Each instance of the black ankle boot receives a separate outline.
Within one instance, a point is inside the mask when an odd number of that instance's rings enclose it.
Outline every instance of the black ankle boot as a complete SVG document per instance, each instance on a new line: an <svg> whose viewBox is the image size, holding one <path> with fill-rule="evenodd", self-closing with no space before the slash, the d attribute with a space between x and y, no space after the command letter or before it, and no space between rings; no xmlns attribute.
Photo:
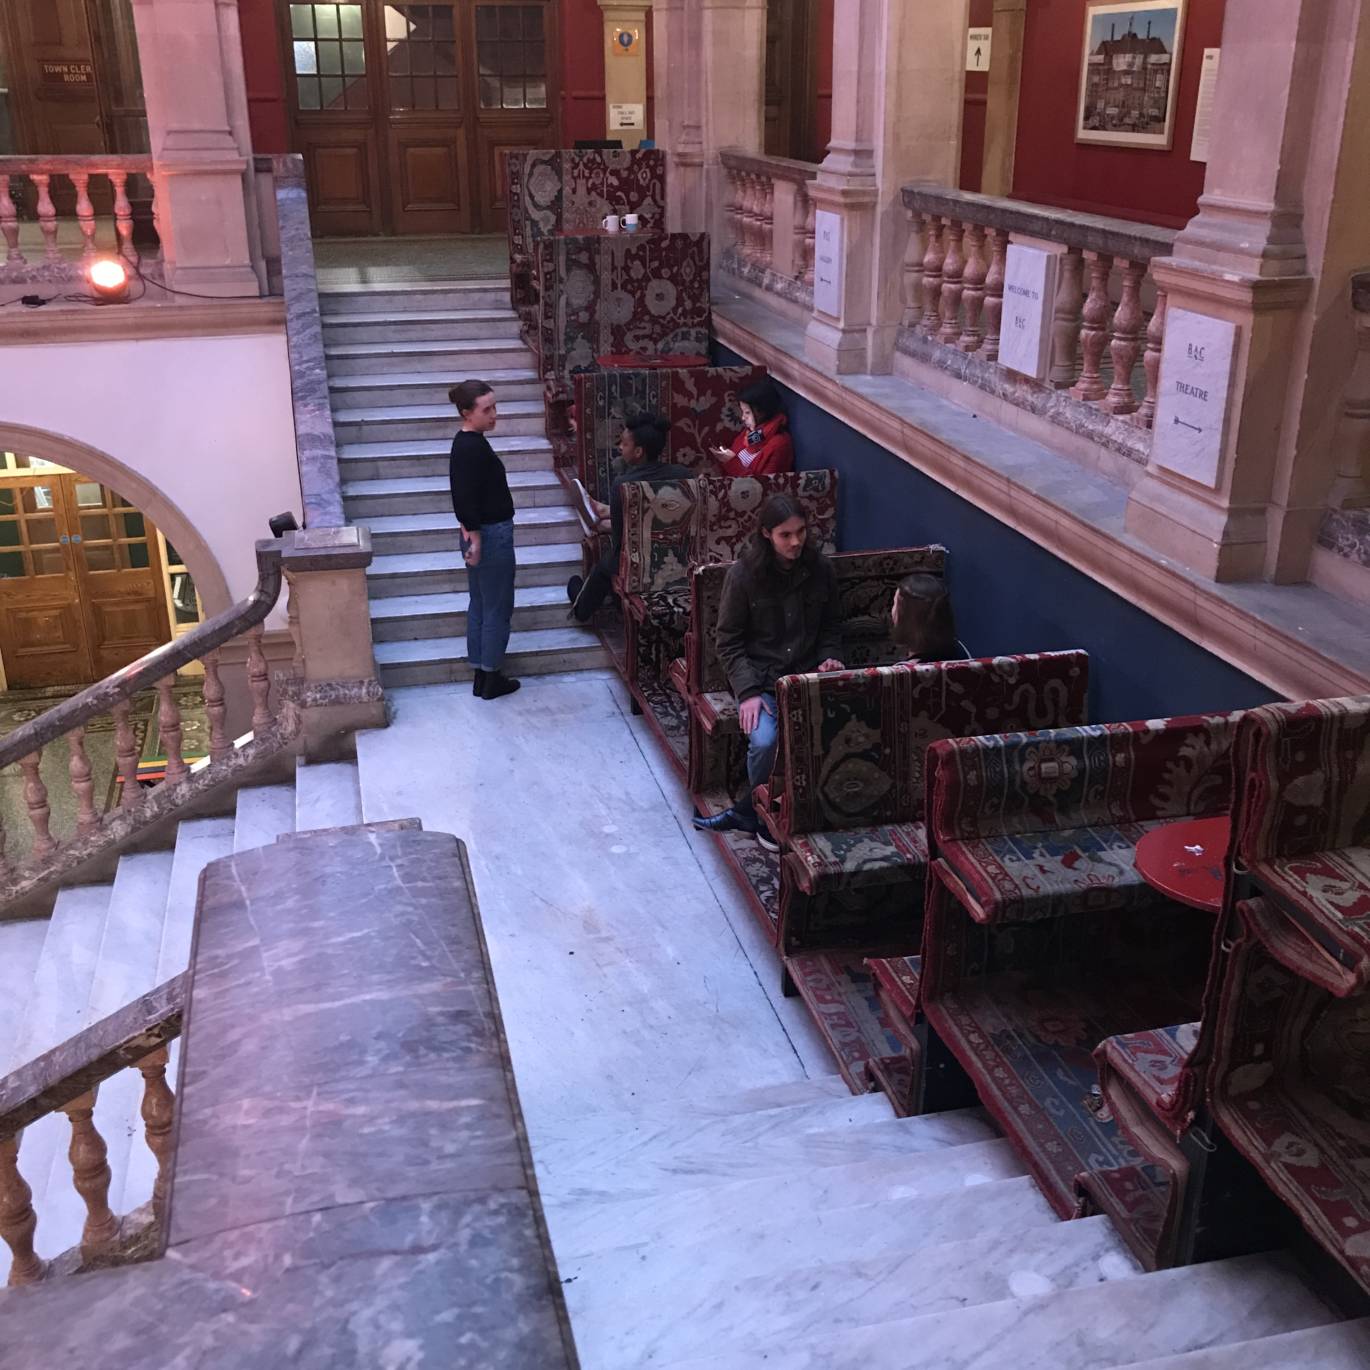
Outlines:
<svg viewBox="0 0 1370 1370"><path fill-rule="evenodd" d="M477 667L474 674L473 687L472 693L477 697L483 697L484 691L484 687L487 673L483 670Z"/></svg>
<svg viewBox="0 0 1370 1370"><path fill-rule="evenodd" d="M510 694L518 690L521 684L519 680L511 678L499 671L486 673L481 698L491 700Z"/></svg>

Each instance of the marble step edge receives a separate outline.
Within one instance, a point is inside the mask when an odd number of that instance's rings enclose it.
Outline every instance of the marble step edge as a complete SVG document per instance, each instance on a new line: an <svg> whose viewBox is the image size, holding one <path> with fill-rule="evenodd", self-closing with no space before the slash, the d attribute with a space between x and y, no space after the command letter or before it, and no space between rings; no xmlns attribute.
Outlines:
<svg viewBox="0 0 1370 1370"><path fill-rule="evenodd" d="M385 477L346 479L341 484L341 493L344 499L400 497L410 495L450 494L450 481L447 476L429 476ZM507 479L511 492L564 488L556 472L550 469L507 472Z"/></svg>
<svg viewBox="0 0 1370 1370"><path fill-rule="evenodd" d="M501 309L495 306L476 306L464 309L366 310L349 311L332 309L319 311L323 326L352 324L393 323L400 324L430 322L518 324L518 315L510 308Z"/></svg>
<svg viewBox="0 0 1370 1370"><path fill-rule="evenodd" d="M446 390L467 378L459 373L434 372L395 372L351 373L328 377L329 390L342 391L374 388L407 388L420 387ZM542 376L532 367L498 368L486 370L480 378L496 388L503 385L541 384Z"/></svg>
<svg viewBox="0 0 1370 1370"><path fill-rule="evenodd" d="M399 668L412 665L447 663L466 664L466 637L452 636L375 643L377 665L382 668ZM580 652L591 654L603 654L602 644L594 633L584 628L567 627L511 631L507 652L510 657L523 657Z"/></svg>
<svg viewBox="0 0 1370 1370"><path fill-rule="evenodd" d="M374 538L378 536L411 533L452 533L455 537L458 527L455 515L449 509L420 513L371 516L363 520L370 529ZM537 505L515 509L514 521L515 535L520 528L552 528L565 527L567 531L578 530L579 524L575 510L568 504L556 505Z"/></svg>
<svg viewBox="0 0 1370 1370"><path fill-rule="evenodd" d="M469 609L470 592L456 591L373 599L370 603L370 616L373 621L401 622L410 619L423 619L437 615L466 614ZM543 585L515 585L514 610L554 607L567 611L569 601L564 586L554 583Z"/></svg>
<svg viewBox="0 0 1370 1370"><path fill-rule="evenodd" d="M1127 1364L1129 1370L1310 1370L1361 1370L1370 1365L1370 1316L1248 1340Z"/></svg>
<svg viewBox="0 0 1370 1370"><path fill-rule="evenodd" d="M383 406L336 407L331 411L334 424L364 425L385 422L405 422L414 423L432 421L451 422L455 433L456 415L450 403L436 404ZM499 407L501 419L537 417L543 415L544 407L541 398L533 400L524 399L508 401Z"/></svg>

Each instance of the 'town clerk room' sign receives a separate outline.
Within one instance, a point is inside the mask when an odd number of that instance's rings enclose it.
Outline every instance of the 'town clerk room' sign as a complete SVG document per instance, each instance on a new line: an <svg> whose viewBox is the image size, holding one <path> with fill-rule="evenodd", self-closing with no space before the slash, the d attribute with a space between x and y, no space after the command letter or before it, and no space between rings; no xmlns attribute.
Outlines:
<svg viewBox="0 0 1370 1370"><path fill-rule="evenodd" d="M1166 320L1158 399L1153 435L1152 459L1159 465L1212 488L1219 482L1237 343L1237 324L1177 308L1169 310Z"/></svg>

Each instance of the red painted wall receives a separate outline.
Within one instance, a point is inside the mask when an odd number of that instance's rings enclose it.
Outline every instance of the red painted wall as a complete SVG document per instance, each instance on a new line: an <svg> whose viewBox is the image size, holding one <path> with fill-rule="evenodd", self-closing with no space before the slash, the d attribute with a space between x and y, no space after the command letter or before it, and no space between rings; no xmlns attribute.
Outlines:
<svg viewBox="0 0 1370 1370"><path fill-rule="evenodd" d="M989 78L986 70L981 72L966 71L963 104L961 155L959 186L962 190L977 191L981 190ZM993 18L993 0L971 0L968 26L980 28L992 27Z"/></svg>
<svg viewBox="0 0 1370 1370"><path fill-rule="evenodd" d="M1189 0L1181 41L1181 65L1173 143L1170 151L1077 144L1074 137L1087 0L1036 0L1027 7L1013 195L1036 202L1180 228L1193 216L1204 183L1205 164L1190 161L1189 156L1203 48L1221 46L1224 0Z"/></svg>
<svg viewBox="0 0 1370 1370"><path fill-rule="evenodd" d="M831 133L833 81L834 0L820 0L818 11L815 60L816 74L816 97L811 161L821 162L825 157Z"/></svg>
<svg viewBox="0 0 1370 1370"><path fill-rule="evenodd" d="M276 0L238 0L239 14L253 151L263 154L289 151L289 125L276 12Z"/></svg>

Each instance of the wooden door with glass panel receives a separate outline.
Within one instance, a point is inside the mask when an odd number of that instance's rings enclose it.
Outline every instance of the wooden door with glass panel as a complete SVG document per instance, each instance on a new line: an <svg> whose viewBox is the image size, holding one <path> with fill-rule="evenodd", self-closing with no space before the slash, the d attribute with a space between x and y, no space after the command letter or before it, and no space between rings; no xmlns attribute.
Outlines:
<svg viewBox="0 0 1370 1370"><path fill-rule="evenodd" d="M62 478L71 485L66 504L77 526L72 537L83 612L92 661L93 679L100 679L166 642L171 637L165 599L164 574L156 531L142 513L109 488L76 475Z"/></svg>
<svg viewBox="0 0 1370 1370"><path fill-rule="evenodd" d="M80 598L80 585L65 506L67 488L59 475L0 481L0 648L9 690L88 682L94 678Z"/></svg>

